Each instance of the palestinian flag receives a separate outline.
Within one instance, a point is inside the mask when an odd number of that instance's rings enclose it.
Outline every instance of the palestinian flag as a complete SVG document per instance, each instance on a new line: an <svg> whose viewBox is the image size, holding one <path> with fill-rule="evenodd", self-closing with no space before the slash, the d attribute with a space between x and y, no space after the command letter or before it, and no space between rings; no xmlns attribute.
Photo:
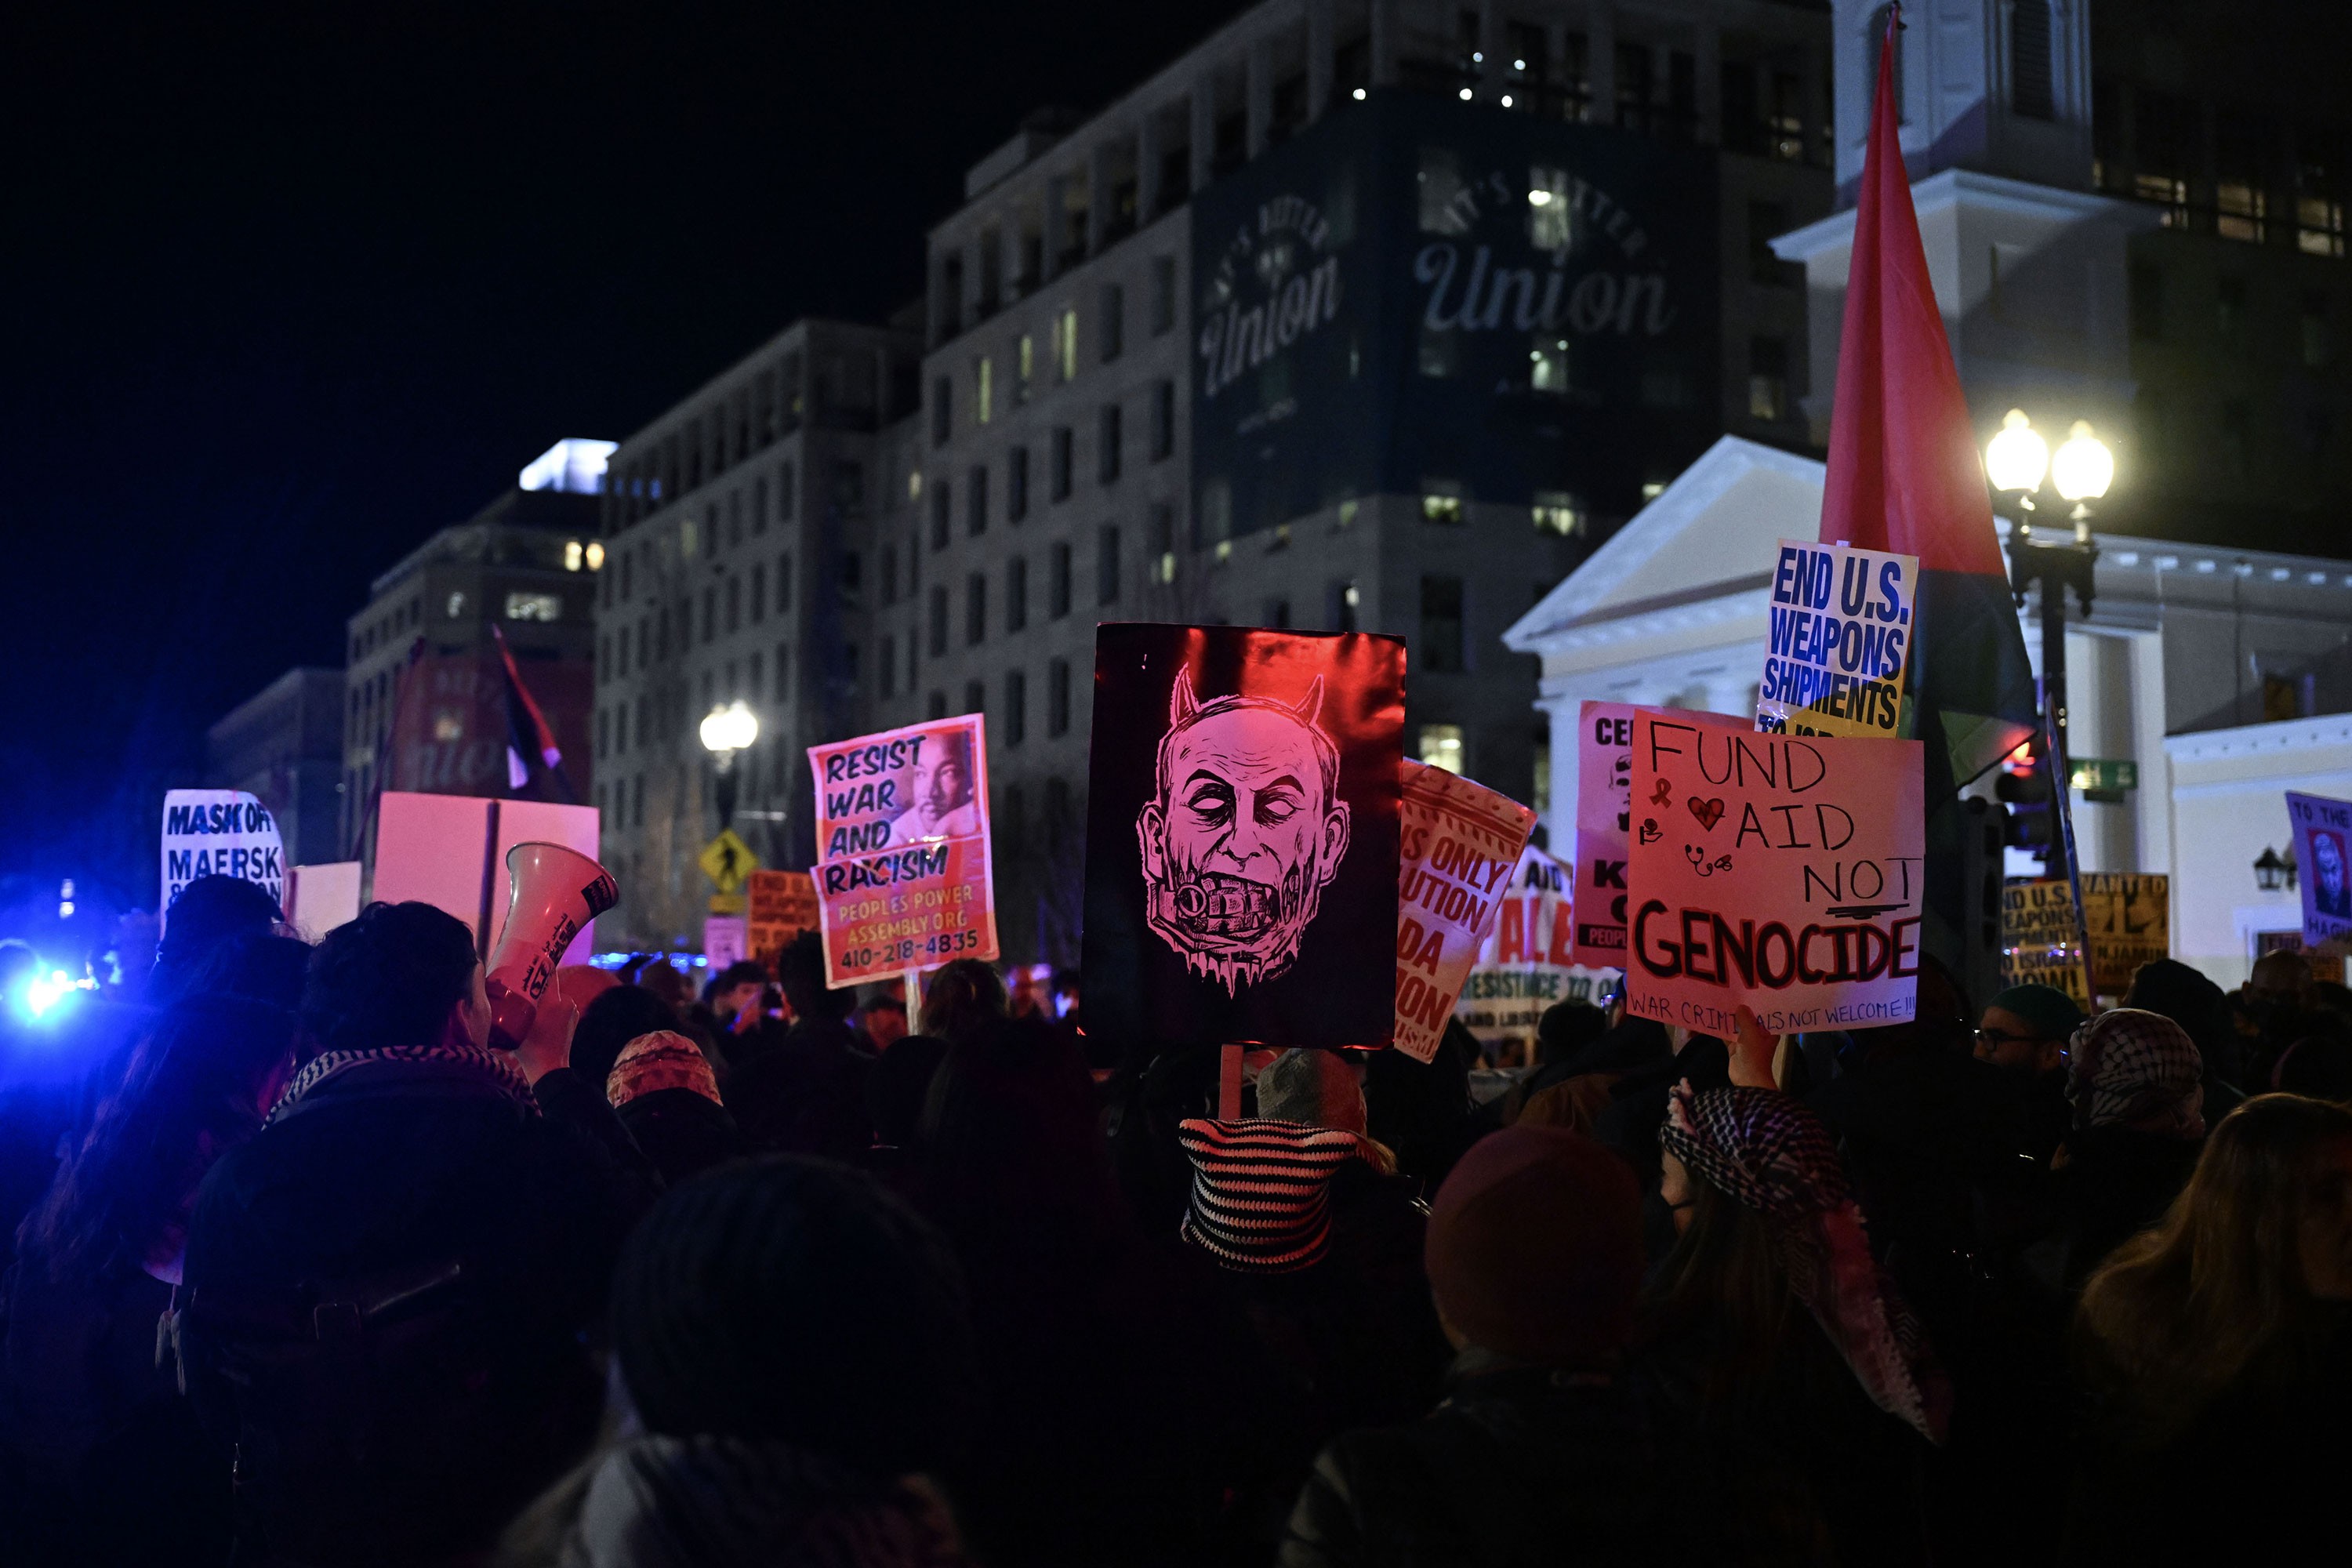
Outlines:
<svg viewBox="0 0 2352 1568"><path fill-rule="evenodd" d="M1890 7L1859 195L1835 389L1820 540L1917 556L1921 569L1913 668L1917 736L1933 750L1940 734L1952 787L1976 778L2038 731L2035 688L1994 523L1974 434L1929 276L1899 142L1893 78L1901 7ZM1936 806L1937 761L1928 764L1929 808Z"/></svg>
<svg viewBox="0 0 2352 1568"><path fill-rule="evenodd" d="M576 795L562 767L562 753L544 713L524 682L502 630L494 624L491 629L502 668L504 681L508 782L510 791L519 795L531 784L533 758L545 769L555 799L561 804L576 804Z"/></svg>

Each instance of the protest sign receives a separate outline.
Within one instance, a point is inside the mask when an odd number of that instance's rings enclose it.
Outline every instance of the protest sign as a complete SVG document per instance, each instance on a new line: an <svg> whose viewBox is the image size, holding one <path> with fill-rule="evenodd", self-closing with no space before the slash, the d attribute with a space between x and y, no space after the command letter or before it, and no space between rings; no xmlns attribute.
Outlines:
<svg viewBox="0 0 2352 1568"><path fill-rule="evenodd" d="M1576 867L1573 957L1578 965L1622 969L1625 966L1626 882L1632 765L1632 725L1636 708L1631 704L1589 700L1580 704L1579 722ZM1745 718L1689 710L1683 716L1695 722L1745 731L1753 728Z"/></svg>
<svg viewBox="0 0 2352 1568"><path fill-rule="evenodd" d="M249 792L229 789L178 789L166 792L162 823L162 907L166 923L171 907L190 882L204 876L226 876L260 885L282 910L285 900L286 865L279 830L270 812Z"/></svg>
<svg viewBox="0 0 2352 1568"><path fill-rule="evenodd" d="M707 979L714 979L726 969L747 956L747 919L742 916L709 915L704 919L703 949Z"/></svg>
<svg viewBox="0 0 2352 1568"><path fill-rule="evenodd" d="M813 875L803 871L761 869L751 872L747 883L747 954L766 967L772 977L779 976L782 952L803 932L820 930L819 906Z"/></svg>
<svg viewBox="0 0 2352 1568"><path fill-rule="evenodd" d="M1492 928L1509 877L1534 827L1535 813L1504 795L1442 769L1402 759L1400 827L1399 917L1396 942L1395 1047L1420 1061L1432 1060L1483 940Z"/></svg>
<svg viewBox="0 0 2352 1568"><path fill-rule="evenodd" d="M2294 842L2294 852L2300 873L2305 951L2343 953L2352 943L2352 803L2291 792L2285 795Z"/></svg>
<svg viewBox="0 0 2352 1568"><path fill-rule="evenodd" d="M1561 1001L1598 1001L1600 973L1573 962L1572 879L1570 867L1531 845L1523 851L1501 892L1496 918L1471 969L1455 1008L1455 1017L1505 1064L1531 1059L1538 1026L1544 1010Z"/></svg>
<svg viewBox="0 0 2352 1568"><path fill-rule="evenodd" d="M2084 872L2080 879L2090 948L2090 985L2097 994L2119 996L2126 992L2139 965L2169 956L2168 878L2162 874Z"/></svg>
<svg viewBox="0 0 2352 1568"><path fill-rule="evenodd" d="M1894 738L1906 733L1903 693L1919 576L1916 556L1783 539L1772 577L1767 651L1755 720L1758 731L1797 734Z"/></svg>
<svg viewBox="0 0 2352 1568"><path fill-rule="evenodd" d="M960 958L995 959L999 953L993 903L983 719L968 714L808 748L814 784L819 862L813 871L830 988Z"/></svg>
<svg viewBox="0 0 2352 1568"><path fill-rule="evenodd" d="M1404 649L1399 639L1366 634L1314 635L1224 626L1117 624L1098 627L1089 791L1083 949L1087 1031L1128 1047L1227 1045L1387 1047L1394 1037Z"/></svg>
<svg viewBox="0 0 2352 1568"><path fill-rule="evenodd" d="M1917 742L1780 735L1716 728L1685 712L1637 709L1633 724L1633 843L1629 856L1628 1013L1728 1037L1736 1007L1745 1003L1772 1032L1876 1027L1913 1017L1920 949L1923 837L1921 751Z"/></svg>
<svg viewBox="0 0 2352 1568"><path fill-rule="evenodd" d="M2040 983L2063 991L2087 1009L2093 997L2079 946L2072 887L2063 878L2009 882L2002 890L2001 973L2004 985Z"/></svg>

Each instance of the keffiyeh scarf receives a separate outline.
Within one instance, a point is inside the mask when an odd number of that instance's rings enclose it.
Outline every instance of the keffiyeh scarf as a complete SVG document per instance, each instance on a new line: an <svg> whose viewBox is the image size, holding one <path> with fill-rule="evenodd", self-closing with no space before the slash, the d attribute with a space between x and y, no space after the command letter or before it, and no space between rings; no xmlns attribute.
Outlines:
<svg viewBox="0 0 2352 1568"><path fill-rule="evenodd" d="M320 1087L351 1069L373 1064L393 1062L437 1064L460 1067L478 1075L530 1116L540 1115L540 1107L530 1085L510 1054L478 1047L436 1043L429 1046L394 1047L372 1050L329 1051L313 1058L292 1076L265 1120L265 1127L278 1121Z"/></svg>
<svg viewBox="0 0 2352 1568"><path fill-rule="evenodd" d="M1871 1254L1863 1217L1825 1128L1811 1111L1787 1095L1763 1088L1720 1088L1695 1093L1685 1081L1674 1089L1660 1140L1694 1174L1764 1217L1792 1289L1876 1405L1939 1443L1948 1418L1949 1392L1921 1324Z"/></svg>
<svg viewBox="0 0 2352 1568"><path fill-rule="evenodd" d="M2194 1141L2207 1131L2201 1110L2202 1058L2193 1040L2176 1022L2159 1014L2139 1009L2116 1007L2081 1026L2071 1038L2067 1091L2079 1127L2116 1125Z"/></svg>

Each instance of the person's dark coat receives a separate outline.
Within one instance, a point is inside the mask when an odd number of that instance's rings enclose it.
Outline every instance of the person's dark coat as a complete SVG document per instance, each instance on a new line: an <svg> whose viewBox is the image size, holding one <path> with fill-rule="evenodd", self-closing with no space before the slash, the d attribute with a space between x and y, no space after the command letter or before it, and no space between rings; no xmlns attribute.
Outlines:
<svg viewBox="0 0 2352 1568"><path fill-rule="evenodd" d="M545 1075L534 1093L549 1114L533 1116L478 1070L441 1062L385 1059L330 1077L215 1165L202 1184L190 1226L180 1331L183 1357L209 1424L238 1444L241 1493L253 1500L239 1538L333 1542L345 1553L452 1552L478 1542L586 1449L601 1412L602 1376L590 1353L620 1240L653 1192L609 1106L567 1068ZM267 1385L249 1373L257 1356L291 1370Z"/></svg>
<svg viewBox="0 0 2352 1568"><path fill-rule="evenodd" d="M873 1141L865 1085L875 1060L857 1047L855 1033L845 1020L803 1019L780 1039L737 1063L723 1089L727 1105L746 1142L757 1152L813 1154L851 1164L863 1160Z"/></svg>
<svg viewBox="0 0 2352 1568"><path fill-rule="evenodd" d="M2063 1163L2053 1179L2062 1226L2063 1259L2056 1273L2071 1293L2124 1241L2158 1222L2186 1184L2202 1150L2202 1142L2108 1125L2076 1130L2069 1138Z"/></svg>
<svg viewBox="0 0 2352 1568"><path fill-rule="evenodd" d="M743 1155L748 1147L727 1108L692 1089L673 1088L639 1095L616 1110L618 1120L667 1186L673 1186L697 1173Z"/></svg>
<svg viewBox="0 0 2352 1568"><path fill-rule="evenodd" d="M1349 1432L1324 1449L1298 1498L1276 1560L1280 1568L1430 1568L1457 1564L1493 1568L1548 1568L1566 1563L1642 1564L1684 1561L1671 1535L1670 1489L1681 1462L1660 1448L1642 1403L1623 1380L1507 1363L1473 1351L1456 1366L1444 1402L1416 1424Z"/></svg>

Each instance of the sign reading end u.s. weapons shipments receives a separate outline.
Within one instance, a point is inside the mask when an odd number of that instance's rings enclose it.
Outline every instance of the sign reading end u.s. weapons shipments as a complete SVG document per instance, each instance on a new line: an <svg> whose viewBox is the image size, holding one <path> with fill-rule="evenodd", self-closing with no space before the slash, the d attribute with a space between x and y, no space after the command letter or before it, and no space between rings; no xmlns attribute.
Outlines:
<svg viewBox="0 0 2352 1568"><path fill-rule="evenodd" d="M1638 709L1633 721L1626 1009L1637 1016L1727 1037L1737 1005L1748 1005L1771 1031L1871 1028L1912 1018L1920 954L1923 837L1921 747L1915 742L1780 735L1717 729L1680 711Z"/></svg>
<svg viewBox="0 0 2352 1568"><path fill-rule="evenodd" d="M1497 917L1509 879L1532 831L1536 814L1512 799L1442 769L1402 759L1396 993L1395 1047L1425 1063L1433 1059L1480 946Z"/></svg>
<svg viewBox="0 0 2352 1568"><path fill-rule="evenodd" d="M1903 708L1904 679L1912 644L1912 624L1919 576L1916 556L1783 539L1771 580L1768 646L1755 719L1758 731L1800 734L1895 738L1907 732Z"/></svg>
<svg viewBox="0 0 2352 1568"><path fill-rule="evenodd" d="M2285 796L2294 839L2294 851L2301 872L2305 950L2315 952L2342 953L2352 947L2352 802L2290 792Z"/></svg>
<svg viewBox="0 0 2352 1568"><path fill-rule="evenodd" d="M2011 881L2003 886L2000 974L2004 984L2040 984L2062 990L2084 1008L2092 1004L2091 982L2080 947L2074 891L2067 879L2058 878Z"/></svg>
<svg viewBox="0 0 2352 1568"><path fill-rule="evenodd" d="M259 885L283 909L286 867L279 830L272 814L251 793L227 789L170 790L165 795L162 832L163 909L167 921L171 907L189 883L206 875L226 876Z"/></svg>
<svg viewBox="0 0 2352 1568"><path fill-rule="evenodd" d="M999 952L993 909L983 719L970 714L809 748L816 797L817 864L813 872L829 985L836 988L959 958L995 959Z"/></svg>

